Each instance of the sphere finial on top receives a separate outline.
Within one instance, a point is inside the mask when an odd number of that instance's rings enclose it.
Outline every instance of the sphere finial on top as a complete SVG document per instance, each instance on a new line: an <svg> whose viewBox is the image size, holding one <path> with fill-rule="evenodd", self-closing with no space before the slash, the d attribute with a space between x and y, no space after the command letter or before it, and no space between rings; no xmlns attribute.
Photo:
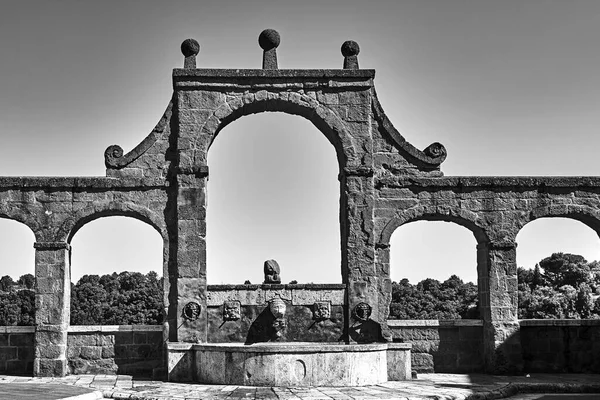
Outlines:
<svg viewBox="0 0 600 400"><path fill-rule="evenodd" d="M280 43L280 35L276 30L272 29L264 29L260 34L258 40L260 46L263 50L267 51L278 47Z"/></svg>
<svg viewBox="0 0 600 400"><path fill-rule="evenodd" d="M341 48L341 52L344 57L344 61L343 66L344 69L359 69L358 60L358 55L360 51L360 48L357 42L350 40L343 42Z"/></svg>
<svg viewBox="0 0 600 400"><path fill-rule="evenodd" d="M359 55L360 49L360 48L357 42L350 40L348 40L343 43L341 47L341 52L344 57L355 56Z"/></svg>
<svg viewBox="0 0 600 400"><path fill-rule="evenodd" d="M181 50L182 54L186 57L197 56L198 52L199 54L200 47L199 43L194 39L190 38L185 40L184 40L181 45Z"/></svg>

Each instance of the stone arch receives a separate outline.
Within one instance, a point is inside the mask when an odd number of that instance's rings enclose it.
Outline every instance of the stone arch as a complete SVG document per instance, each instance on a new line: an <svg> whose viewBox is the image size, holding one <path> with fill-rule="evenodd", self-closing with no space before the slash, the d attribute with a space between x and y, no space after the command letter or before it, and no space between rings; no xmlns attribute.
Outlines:
<svg viewBox="0 0 600 400"><path fill-rule="evenodd" d="M205 218L207 227L206 254L207 281L208 285L234 282L233 270L242 273L241 265L261 265L266 259L275 258L283 267L282 280L317 283L341 283L340 185L335 150L309 120L295 115L279 112L247 115L227 126L224 134L215 139L209 153L210 178L206 184L207 201ZM251 268L243 278L262 283L263 275L261 268ZM250 227L254 239L269 245L249 245L247 231ZM234 187L235 193L228 193ZM234 252L226 249L236 248ZM313 164L304 167L307 162Z"/></svg>
<svg viewBox="0 0 600 400"><path fill-rule="evenodd" d="M438 210L414 209L391 219L383 229L380 235L379 242L379 247L389 247L390 240L393 233L398 227L411 222L422 221L441 221L452 222L464 227L472 232L478 244L487 243L490 241L487 231L477 223L477 216L472 212L461 210L446 212L442 212Z"/></svg>
<svg viewBox="0 0 600 400"><path fill-rule="evenodd" d="M21 213L17 213L13 215L11 215L0 211L0 219L4 219L8 220L15 221L22 224L28 228L33 234L36 241L38 240L38 236L37 226L38 224L36 222L25 217Z"/></svg>
<svg viewBox="0 0 600 400"><path fill-rule="evenodd" d="M520 231L524 226L533 221L542 218L551 218L556 217L573 219L581 222L596 232L600 238L600 210L586 205L562 204L560 205L556 205L542 206L534 208L528 216L519 227L518 231Z"/></svg>
<svg viewBox="0 0 600 400"><path fill-rule="evenodd" d="M302 116L311 122L318 130L322 132L335 149L340 170L347 165L359 165L358 161L352 162L357 156L356 146L352 137L341 118L333 111L307 95L293 92L284 92L276 93L264 91L260 91L254 94L244 94L243 98L235 97L221 105L207 120L202 130L211 137L204 148L204 158L201 163L206 164L206 154L217 136L227 125L243 116L265 112L282 112L292 115ZM197 148L203 148L200 144Z"/></svg>
<svg viewBox="0 0 600 400"><path fill-rule="evenodd" d="M164 221L151 211L145 208L129 202L123 203L111 203L101 207L95 207L92 209L85 209L77 213L70 218L62 225L57 234L57 240L63 240L69 243L77 231L87 223L99 218L111 216L119 216L130 217L146 223L153 227L161 236L166 246L168 238Z"/></svg>

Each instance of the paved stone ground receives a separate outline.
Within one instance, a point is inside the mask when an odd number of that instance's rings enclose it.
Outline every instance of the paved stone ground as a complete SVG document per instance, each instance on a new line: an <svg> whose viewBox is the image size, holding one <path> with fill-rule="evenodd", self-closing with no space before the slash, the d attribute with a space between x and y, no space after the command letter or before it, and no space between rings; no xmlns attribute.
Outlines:
<svg viewBox="0 0 600 400"><path fill-rule="evenodd" d="M343 400L366 399L488 399L503 398L522 393L579 393L600 393L600 375L564 374L539 374L528 377L519 377L455 374L421 374L417 380L401 382L389 382L379 385L363 387L281 388L264 388L233 386L189 384L144 380L125 375L74 375L62 378L40 378L5 376L0 375L0 392L6 388L10 388L12 397L0 397L18 400L34 398L43 399L56 399L56 396L27 397L28 390L40 392L40 388L50 393L55 393L50 389L55 387L57 392L70 385L74 389L87 389L89 395L80 395L77 399L97 399L102 394L105 398L139 400L146 399L156 400L187 399L191 400L208 399L300 399L307 400L328 399Z"/></svg>

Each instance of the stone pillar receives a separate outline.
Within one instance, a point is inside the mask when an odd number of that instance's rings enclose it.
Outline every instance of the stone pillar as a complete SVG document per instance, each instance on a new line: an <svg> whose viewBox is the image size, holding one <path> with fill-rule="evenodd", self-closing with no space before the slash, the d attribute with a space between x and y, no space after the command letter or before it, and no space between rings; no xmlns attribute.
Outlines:
<svg viewBox="0 0 600 400"><path fill-rule="evenodd" d="M36 291L35 299L36 311L35 352L34 363L34 376L49 376L60 377L68 374L68 367L66 354L67 346L67 332L70 314L70 246L65 242L36 242L34 246L36 250L35 259Z"/></svg>
<svg viewBox="0 0 600 400"><path fill-rule="evenodd" d="M486 372L491 373L512 374L521 372L523 367L517 312L518 308L517 287L516 242L488 242L477 245L478 275L478 285L481 316L483 320L483 343L484 361Z"/></svg>
<svg viewBox="0 0 600 400"><path fill-rule="evenodd" d="M346 328L348 332L349 342L366 341L381 341L383 333L377 324L364 325L363 321L357 320L353 312L356 306L361 303L366 303L372 308L370 320L378 323L385 322L389 305L391 293L391 282L388 275L377 270L375 259L374 229L373 218L374 203L372 170L368 168L362 168L351 170L347 168L341 178L341 200L340 204L342 249L343 281L347 286L348 305L346 317ZM368 328L369 332L364 331Z"/></svg>
<svg viewBox="0 0 600 400"><path fill-rule="evenodd" d="M177 196L177 223L178 227L177 252L177 329L176 341L181 342L206 342L207 338L206 287L206 206L205 201L207 174L207 168L191 173L180 172L177 178L178 189Z"/></svg>

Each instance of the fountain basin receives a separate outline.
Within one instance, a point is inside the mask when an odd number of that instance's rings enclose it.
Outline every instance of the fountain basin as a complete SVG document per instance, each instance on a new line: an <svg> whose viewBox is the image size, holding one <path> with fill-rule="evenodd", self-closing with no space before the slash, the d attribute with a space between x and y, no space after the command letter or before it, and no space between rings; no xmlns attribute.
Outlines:
<svg viewBox="0 0 600 400"><path fill-rule="evenodd" d="M374 385L390 380L403 380L410 379L410 344L401 343L347 344L306 342L271 342L246 345L239 343L207 343L199 344L177 343L167 343L169 363L169 381L194 381L199 383L252 386L355 386Z"/></svg>

